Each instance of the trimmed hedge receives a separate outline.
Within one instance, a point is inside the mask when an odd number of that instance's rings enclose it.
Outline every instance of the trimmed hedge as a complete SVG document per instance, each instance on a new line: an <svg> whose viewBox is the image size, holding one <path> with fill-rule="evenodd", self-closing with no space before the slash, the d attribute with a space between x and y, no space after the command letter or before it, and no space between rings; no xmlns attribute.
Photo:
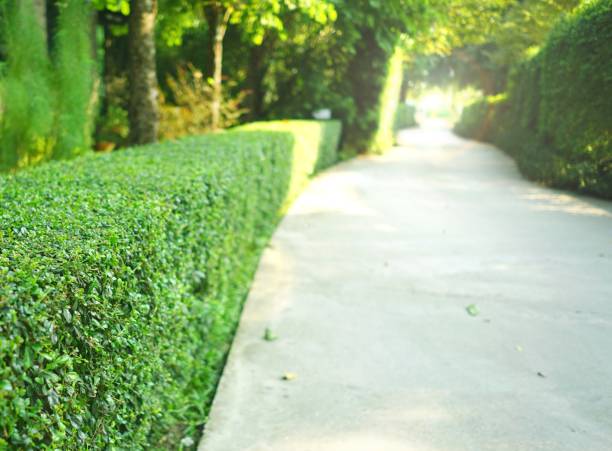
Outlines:
<svg viewBox="0 0 612 451"><path fill-rule="evenodd" d="M401 102L398 106L395 117L394 126L394 131L397 132L403 129L410 128L418 125L416 119L416 107L413 105Z"/></svg>
<svg viewBox="0 0 612 451"><path fill-rule="evenodd" d="M356 47L356 51L349 66L345 79L346 98L354 99L354 107L350 111L344 111L339 115L346 127L343 148L348 154L355 153L369 153L380 154L392 147L394 140L394 127L395 115L398 107L403 77L403 52L400 45L392 45L388 47L382 47L373 30L367 28L362 30L361 38Z"/></svg>
<svg viewBox="0 0 612 451"><path fill-rule="evenodd" d="M544 47L535 57L519 65L512 74L506 99L486 99L466 109L456 128L457 133L469 137L493 142L515 157L520 168L529 177L552 186L576 190L612 198L612 93L612 0L601 0L588 3L553 28Z"/></svg>
<svg viewBox="0 0 612 451"><path fill-rule="evenodd" d="M293 174L288 192L286 207L295 196L304 188L309 176L334 164L338 159L337 150L340 144L341 126L340 121L325 121L319 122L307 120L277 120L279 121L256 122L234 128L235 131L244 131L261 130L292 133L294 140L293 154L294 154ZM313 149L319 150L313 153Z"/></svg>
<svg viewBox="0 0 612 451"><path fill-rule="evenodd" d="M497 96L490 96L479 99L464 108L458 122L454 125L454 130L458 135L469 138L487 142L495 142L496 128L498 121L496 115L500 110L499 106L506 102L506 95L499 95Z"/></svg>
<svg viewBox="0 0 612 451"><path fill-rule="evenodd" d="M258 258L288 201L315 171L335 162L340 126L335 122L282 123L283 132L260 130L278 128L264 123L225 133L192 138L100 156L88 156L69 162L55 162L0 179L0 414L0 449L169 449L197 441L197 431L205 419Z"/></svg>
<svg viewBox="0 0 612 451"><path fill-rule="evenodd" d="M388 61L381 93L377 109L378 113L374 138L369 150L374 153L382 154L394 145L395 131L396 120L400 101L400 94L403 78L403 61L404 55L401 47L397 46Z"/></svg>

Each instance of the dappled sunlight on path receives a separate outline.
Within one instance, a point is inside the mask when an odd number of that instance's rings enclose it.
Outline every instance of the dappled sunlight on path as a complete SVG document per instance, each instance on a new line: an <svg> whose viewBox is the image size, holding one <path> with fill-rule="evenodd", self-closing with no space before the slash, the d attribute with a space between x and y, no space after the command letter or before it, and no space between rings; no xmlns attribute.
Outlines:
<svg viewBox="0 0 612 451"><path fill-rule="evenodd" d="M536 204L532 207L536 210L565 212L567 213L580 215L612 217L612 209L607 202L599 202L603 207L597 206L597 202L594 200L585 201L575 196L560 193L550 192L542 192L542 190L534 190L533 192L525 194L523 198Z"/></svg>

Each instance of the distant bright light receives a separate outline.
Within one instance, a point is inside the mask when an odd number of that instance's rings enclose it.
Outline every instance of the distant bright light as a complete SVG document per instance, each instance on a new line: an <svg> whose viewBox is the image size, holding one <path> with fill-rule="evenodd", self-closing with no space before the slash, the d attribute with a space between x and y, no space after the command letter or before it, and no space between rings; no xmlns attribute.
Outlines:
<svg viewBox="0 0 612 451"><path fill-rule="evenodd" d="M448 106L448 98L443 93L439 92L430 92L421 98L418 103L419 109L425 112L435 112L446 109Z"/></svg>
<svg viewBox="0 0 612 451"><path fill-rule="evenodd" d="M459 118L463 107L482 97L483 94L479 91L472 88L464 89L466 88L459 89L455 87L442 88L434 86L421 86L420 89L414 91L409 99L410 103L417 107L416 116L416 120L422 128L426 122L437 127L442 122L449 124L456 122Z"/></svg>

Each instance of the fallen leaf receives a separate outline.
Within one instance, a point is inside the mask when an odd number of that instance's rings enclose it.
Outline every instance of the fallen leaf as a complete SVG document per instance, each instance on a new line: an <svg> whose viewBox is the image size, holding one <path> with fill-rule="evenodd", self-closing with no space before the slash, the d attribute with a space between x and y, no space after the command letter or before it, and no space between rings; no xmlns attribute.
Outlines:
<svg viewBox="0 0 612 451"><path fill-rule="evenodd" d="M543 373L539 372L537 372L537 375L542 378L546 378L546 377Z"/></svg>
<svg viewBox="0 0 612 451"><path fill-rule="evenodd" d="M476 305L474 304L472 304L466 307L466 309L467 313L471 316L476 316L480 313Z"/></svg>
<svg viewBox="0 0 612 451"><path fill-rule="evenodd" d="M270 330L272 329L266 328L264 334L263 339L267 341L273 341L277 339L279 337Z"/></svg>

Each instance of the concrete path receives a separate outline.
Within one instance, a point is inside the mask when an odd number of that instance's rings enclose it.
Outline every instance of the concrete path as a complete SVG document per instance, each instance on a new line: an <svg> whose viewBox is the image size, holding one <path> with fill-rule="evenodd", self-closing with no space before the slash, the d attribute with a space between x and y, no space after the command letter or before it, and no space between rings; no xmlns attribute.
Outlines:
<svg viewBox="0 0 612 451"><path fill-rule="evenodd" d="M314 180L284 220L263 256L200 448L204 451L481 451L485 450L612 451L612 204L541 188L522 179L511 160L495 148L459 139L444 129L406 131L401 138L406 144L381 157L359 159L341 165ZM279 337L275 342L261 339L267 327ZM480 313L472 317L465 308L473 303ZM295 380L281 380L285 372L295 373Z"/></svg>

